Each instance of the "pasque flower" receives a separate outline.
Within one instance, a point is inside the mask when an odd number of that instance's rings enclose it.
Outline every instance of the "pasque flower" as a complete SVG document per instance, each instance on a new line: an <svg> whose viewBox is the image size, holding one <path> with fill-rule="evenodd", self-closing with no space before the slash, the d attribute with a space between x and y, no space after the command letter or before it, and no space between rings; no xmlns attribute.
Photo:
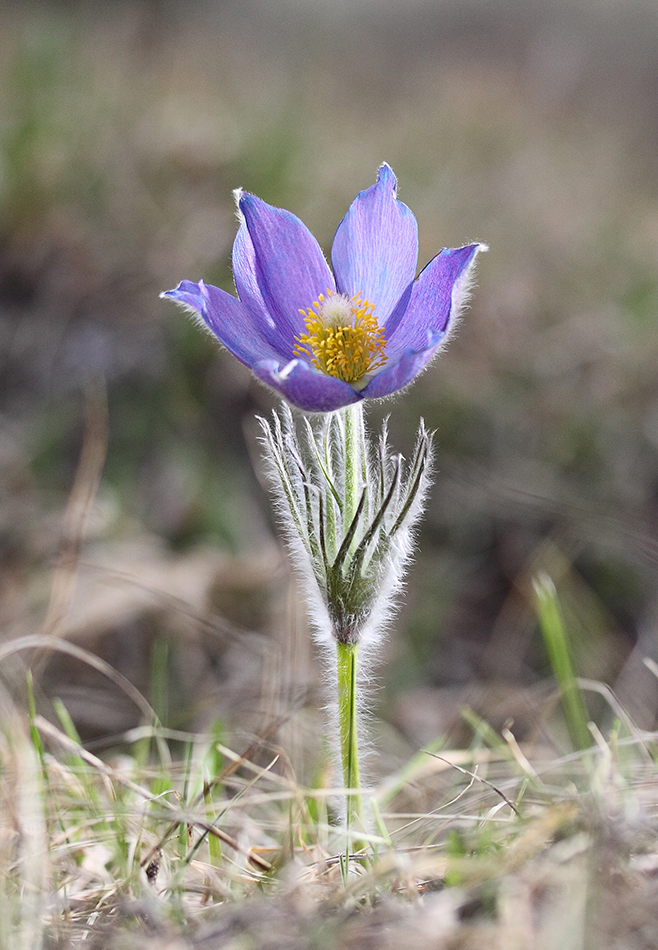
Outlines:
<svg viewBox="0 0 658 950"><path fill-rule="evenodd" d="M364 666L388 621L412 548L414 526L420 516L430 481L432 438L422 422L410 462L389 452L385 425L376 444L365 428L363 401L393 394L411 383L440 348L464 303L476 255L485 246L476 243L455 249L444 249L416 276L418 250L417 223L411 211L396 198L396 179L389 165L383 164L374 185L357 196L336 231L329 266L315 238L296 216L241 191L236 192L241 223L233 246L233 269L237 298L214 286L186 281L164 294L196 314L223 344L259 378L301 410L324 416L296 419L287 405L273 413L271 424L262 419L263 445L276 504L307 598L310 620L320 643L335 661L337 763L341 768L345 792L346 874L350 850L363 846L359 836L369 825L361 794L357 686L364 677Z"/></svg>
<svg viewBox="0 0 658 950"><path fill-rule="evenodd" d="M333 237L330 269L315 238L297 216L241 191L236 192L241 221L233 249L232 262L237 298L214 286L183 280L178 287L162 294L196 313L228 350L252 370L255 375L297 407L308 412L330 412L367 399L387 396L409 385L441 347L466 297L475 257L485 246L477 243L439 252L416 277L418 246L416 219L408 207L396 199L396 179L388 164L381 165L376 183L356 197Z"/></svg>

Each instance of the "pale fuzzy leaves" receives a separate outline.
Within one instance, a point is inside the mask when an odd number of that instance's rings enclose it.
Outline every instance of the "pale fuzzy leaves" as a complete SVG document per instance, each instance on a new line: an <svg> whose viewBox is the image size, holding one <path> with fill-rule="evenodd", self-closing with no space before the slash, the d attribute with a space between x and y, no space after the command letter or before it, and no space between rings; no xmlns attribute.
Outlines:
<svg viewBox="0 0 658 950"><path fill-rule="evenodd" d="M421 514L430 479L432 438L421 422L414 452L409 462L390 453L385 424L377 442L366 434L360 405L323 417L315 428L304 416L298 433L292 413L286 405L270 422L260 419L270 478L295 565L304 580L311 623L317 635L325 642L333 637L340 642L372 644L386 627L395 594L399 591L411 552L413 527ZM352 516L345 464L347 448L346 424L351 422L358 434L353 466L356 471L358 503Z"/></svg>

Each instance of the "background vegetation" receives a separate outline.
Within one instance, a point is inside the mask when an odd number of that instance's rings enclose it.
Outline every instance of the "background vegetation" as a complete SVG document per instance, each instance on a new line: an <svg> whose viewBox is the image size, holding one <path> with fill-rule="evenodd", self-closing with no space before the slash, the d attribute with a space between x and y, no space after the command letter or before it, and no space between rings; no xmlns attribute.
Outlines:
<svg viewBox="0 0 658 950"><path fill-rule="evenodd" d="M6 720L20 735L25 721L25 664L33 668L36 714L64 729L52 701L61 699L88 751L105 756L135 751L129 730L144 726L145 715L119 676L125 676L153 706L169 737L174 763L209 728L239 752L264 735L284 751L297 782L320 786L324 760L317 670L304 619L260 479L254 416L275 406L274 398L157 294L187 277L231 288L230 250L235 230L231 189L240 186L298 214L328 250L336 226L356 192L372 183L381 160L389 161L419 222L422 264L441 248L481 239L492 247L479 265L479 287L450 348L404 396L370 410L372 426L390 412L393 444L409 453L420 415L438 434L437 476L399 622L382 659L373 732L372 781L384 782L428 742L458 751L505 732L554 763L572 751L572 737L555 698L554 664L540 634L531 579L542 572L553 578L578 675L614 688L619 708L599 693L586 693L587 712L608 739L624 709L636 730L654 730L658 708L658 586L658 178L658 14L653 4L634 0L456 2L163 2L3 4L0 43L0 597ZM428 812L455 789L431 786L401 808ZM109 856L99 862L91 906L121 874ZM56 636L96 657L67 653L21 637ZM33 761L15 737L6 741L4 764ZM447 828L436 839L457 854L470 849ZM271 761L261 747L248 760L263 768ZM81 758L65 767L93 770L98 767ZM121 858L130 874L134 839Z"/></svg>

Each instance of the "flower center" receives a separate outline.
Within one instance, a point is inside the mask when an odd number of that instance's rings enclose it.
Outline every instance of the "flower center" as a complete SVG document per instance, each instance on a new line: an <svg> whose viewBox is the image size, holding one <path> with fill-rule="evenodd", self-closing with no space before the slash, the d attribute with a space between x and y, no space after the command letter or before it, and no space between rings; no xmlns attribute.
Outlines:
<svg viewBox="0 0 658 950"><path fill-rule="evenodd" d="M311 364L324 373L349 383L354 383L385 364L387 358L385 354L386 342L383 328L379 327L373 312L374 306L358 295L351 297L328 290L326 295L321 293L310 309L298 311L305 316L306 333L300 334L294 350L297 355L311 359Z"/></svg>

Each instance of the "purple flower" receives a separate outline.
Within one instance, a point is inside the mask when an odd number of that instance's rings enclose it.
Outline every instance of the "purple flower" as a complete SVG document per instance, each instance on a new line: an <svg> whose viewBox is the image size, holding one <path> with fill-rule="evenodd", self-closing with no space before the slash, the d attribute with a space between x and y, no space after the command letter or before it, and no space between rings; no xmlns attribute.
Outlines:
<svg viewBox="0 0 658 950"><path fill-rule="evenodd" d="M409 385L441 347L468 293L469 281L477 252L487 248L480 243L442 251L416 276L418 246L416 217L396 196L396 179L388 164L381 165L376 183L356 197L336 232L331 253L332 273L315 238L297 217L250 194L237 192L241 223L234 243L232 259L237 298L212 285L182 281L177 288L163 294L196 313L229 351L253 371L255 375L297 407L308 412L330 412L367 398L385 397Z"/></svg>

